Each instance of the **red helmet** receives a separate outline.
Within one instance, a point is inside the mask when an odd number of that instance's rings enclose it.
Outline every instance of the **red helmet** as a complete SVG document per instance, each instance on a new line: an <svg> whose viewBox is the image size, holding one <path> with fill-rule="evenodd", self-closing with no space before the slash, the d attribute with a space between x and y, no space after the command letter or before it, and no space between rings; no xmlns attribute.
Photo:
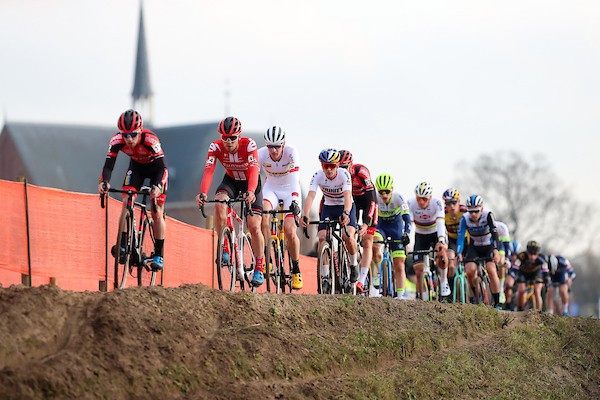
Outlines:
<svg viewBox="0 0 600 400"><path fill-rule="evenodd" d="M220 122L218 128L218 133L221 135L240 135L242 131L241 122L237 118L233 117L227 117Z"/></svg>
<svg viewBox="0 0 600 400"><path fill-rule="evenodd" d="M117 125L120 132L127 133L131 133L138 130L142 128L143 123L141 115L137 111L130 109L121 114L118 120L118 124Z"/></svg>
<svg viewBox="0 0 600 400"><path fill-rule="evenodd" d="M345 168L347 168L352 165L353 160L353 156L351 152L347 150L339 150L340 155L340 159L339 164L340 162L340 167Z"/></svg>

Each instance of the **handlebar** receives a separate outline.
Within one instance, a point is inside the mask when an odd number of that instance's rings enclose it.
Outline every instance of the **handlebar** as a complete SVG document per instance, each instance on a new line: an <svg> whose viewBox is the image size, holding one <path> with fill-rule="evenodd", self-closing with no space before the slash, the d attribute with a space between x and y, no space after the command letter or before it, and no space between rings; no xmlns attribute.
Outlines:
<svg viewBox="0 0 600 400"><path fill-rule="evenodd" d="M281 214L287 214L289 213L293 215L296 226L299 227L299 216L294 214L294 210L289 209L285 210L281 210L277 209L275 210L271 210L263 211L263 214L268 214L272 215Z"/></svg>
<svg viewBox="0 0 600 400"><path fill-rule="evenodd" d="M307 223L310 225L314 225L321 224L328 225L335 228L335 226L339 224L343 229L345 234L349 237L349 235L346 228L346 225L341 225L341 224L339 220L332 220L328 218L324 220L308 221ZM303 231L303 232L306 238L310 240L310 236L308 234L308 229L304 226Z"/></svg>
<svg viewBox="0 0 600 400"><path fill-rule="evenodd" d="M244 197L240 196L237 197L232 199L230 198L224 199L220 199L206 200L203 205L199 206L199 208L204 218L208 218L207 217L204 210L204 204L209 203L218 203L225 204L229 207L230 205L234 203L245 202L245 201ZM247 214L250 215L254 215L254 211L253 213L251 206L247 206L245 209Z"/></svg>
<svg viewBox="0 0 600 400"><path fill-rule="evenodd" d="M103 189L105 190L105 194L100 195L101 208L105 208L105 199L108 192L113 193L122 193L126 194L131 197L131 196L140 194L142 195L146 195L150 196L152 192L151 188L147 186L143 186L140 190L135 190L131 189L125 190L112 188L106 189L107 187L106 183L103 183ZM155 196L152 202L152 209L155 214L157 211L157 201ZM144 203L137 203L141 205Z"/></svg>

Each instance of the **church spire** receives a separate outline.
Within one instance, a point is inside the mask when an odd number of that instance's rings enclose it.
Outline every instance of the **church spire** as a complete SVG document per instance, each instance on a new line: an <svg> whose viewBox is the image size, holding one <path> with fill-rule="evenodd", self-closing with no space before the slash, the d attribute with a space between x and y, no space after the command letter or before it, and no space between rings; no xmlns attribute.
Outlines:
<svg viewBox="0 0 600 400"><path fill-rule="evenodd" d="M153 94L150 81L150 76L145 34L143 14L143 3L140 1L140 12L138 36L136 64L133 91L132 90L133 107L141 113L145 122L151 125L153 121Z"/></svg>

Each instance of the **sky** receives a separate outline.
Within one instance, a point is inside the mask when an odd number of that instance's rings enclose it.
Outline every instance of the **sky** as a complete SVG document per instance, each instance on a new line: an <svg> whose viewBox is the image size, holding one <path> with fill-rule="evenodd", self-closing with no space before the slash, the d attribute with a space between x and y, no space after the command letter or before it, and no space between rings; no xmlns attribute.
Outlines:
<svg viewBox="0 0 600 400"><path fill-rule="evenodd" d="M579 199L600 206L599 158L596 154L600 143L600 4L597 0L456 1L252 0L208 1L188 0L144 0L144 16L152 86L155 94L154 123L158 127L217 121L227 114L238 116L246 130L262 132L275 123L286 130L288 143L298 148L301 160L301 180L305 187L318 167L318 152L325 147L346 148L353 152L355 161L366 165L374 176L386 171L394 176L397 188L405 197L412 196L418 181L430 181L437 196L456 182L461 171L454 168L459 161L474 160L479 154L515 150L528 157L539 152L552 162L557 174ZM0 109L2 120L114 125L119 114L131 106L140 0L0 0Z"/></svg>

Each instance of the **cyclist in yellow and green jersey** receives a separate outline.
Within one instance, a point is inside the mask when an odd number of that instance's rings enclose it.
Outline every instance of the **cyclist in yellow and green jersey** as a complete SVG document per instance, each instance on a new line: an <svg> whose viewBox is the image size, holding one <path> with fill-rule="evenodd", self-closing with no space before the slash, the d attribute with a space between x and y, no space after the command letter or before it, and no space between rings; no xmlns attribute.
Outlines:
<svg viewBox="0 0 600 400"><path fill-rule="evenodd" d="M461 218L467 210L466 206L460 204L460 195L459 191L453 188L449 188L443 192L443 198L445 205L445 224L448 237L448 248L447 252L449 264L448 267L448 279L451 290L453 290L456 267L456 254L455 254L459 228ZM466 243L469 243L468 232Z"/></svg>

